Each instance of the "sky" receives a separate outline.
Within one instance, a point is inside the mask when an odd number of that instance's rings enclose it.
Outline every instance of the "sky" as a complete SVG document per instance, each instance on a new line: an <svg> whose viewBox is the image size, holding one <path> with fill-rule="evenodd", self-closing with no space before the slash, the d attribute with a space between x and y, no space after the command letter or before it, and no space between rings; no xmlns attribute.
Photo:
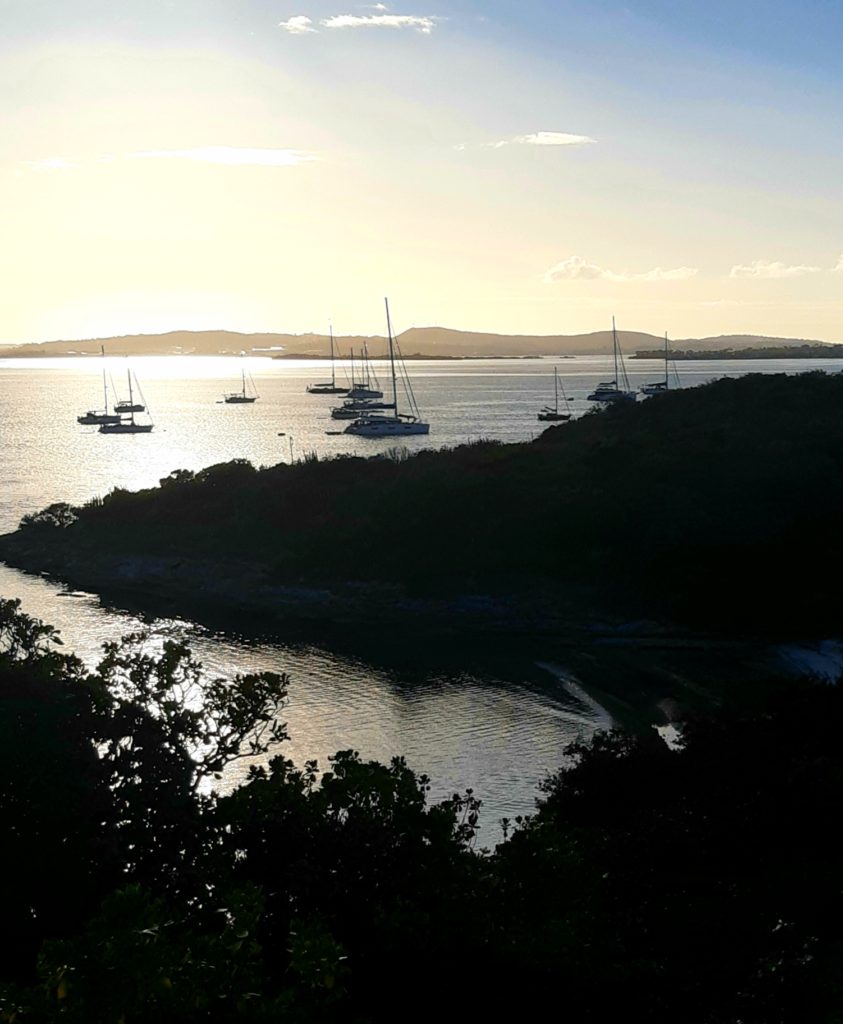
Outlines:
<svg viewBox="0 0 843 1024"><path fill-rule="evenodd" d="M838 0L767 1L601 0L413 0L364 4L329 0L0 0L0 222L2 226L0 344L216 327L244 331L325 332L329 320L340 334L383 332L382 297L389 295L396 329L433 325L505 333L569 334L618 327L680 338L739 333L843 341L843 62L843 7Z"/></svg>

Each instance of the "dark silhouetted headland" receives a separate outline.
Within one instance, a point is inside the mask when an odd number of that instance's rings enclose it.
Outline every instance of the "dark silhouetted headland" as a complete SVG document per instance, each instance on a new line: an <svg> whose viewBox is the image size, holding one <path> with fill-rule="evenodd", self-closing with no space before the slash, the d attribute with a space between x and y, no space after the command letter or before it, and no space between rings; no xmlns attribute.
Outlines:
<svg viewBox="0 0 843 1024"><path fill-rule="evenodd" d="M119 489L78 509L59 505L24 518L19 531L0 540L0 556L13 565L52 574L80 588L169 598L176 607L201 599L222 610L280 619L371 623L560 632L604 615L653 619L739 634L821 633L837 628L836 593L843 561L839 540L843 501L843 377L815 373L798 376L757 375L717 382L594 414L545 432L534 443L510 445L489 442L407 456L401 449L379 458L339 457L257 470L243 460L171 475L156 488L133 494Z"/></svg>

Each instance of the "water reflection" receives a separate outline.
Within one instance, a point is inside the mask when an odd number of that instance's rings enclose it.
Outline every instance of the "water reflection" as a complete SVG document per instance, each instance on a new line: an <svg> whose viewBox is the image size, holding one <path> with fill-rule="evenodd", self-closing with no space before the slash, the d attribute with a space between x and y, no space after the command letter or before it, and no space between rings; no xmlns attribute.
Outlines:
<svg viewBox="0 0 843 1024"><path fill-rule="evenodd" d="M291 680L289 704L284 713L292 739L283 750L299 764L314 757L325 767L329 756L340 749L357 749L363 757L384 760L404 754L412 768L430 775L434 800L471 787L484 800L484 842L495 842L498 819L532 811L538 781L561 764L564 747L604 724L591 707L567 693L551 674L540 670L527 658L457 645L364 642L365 654L325 649L314 643L256 640L212 632L178 619L151 619L102 604L91 595L64 593L53 583L0 566L0 594L22 597L24 608L59 627L66 645L92 666L98 659L103 642L146 627L156 636L187 639L211 675L264 670L286 672ZM248 763L238 762L225 781L233 785L248 771Z"/></svg>

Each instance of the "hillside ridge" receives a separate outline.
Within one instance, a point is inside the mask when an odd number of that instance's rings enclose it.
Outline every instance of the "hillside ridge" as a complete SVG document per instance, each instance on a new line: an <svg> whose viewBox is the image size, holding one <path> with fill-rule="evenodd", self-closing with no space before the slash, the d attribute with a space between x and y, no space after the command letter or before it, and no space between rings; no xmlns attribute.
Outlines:
<svg viewBox="0 0 843 1024"><path fill-rule="evenodd" d="M328 335L313 333L244 333L227 330L201 331L175 330L156 334L135 334L77 340L57 340L0 347L0 358L27 358L98 355L103 346L110 355L259 355L281 357L326 356L329 344ZM397 336L405 356L481 358L485 357L587 355L610 353L612 346L611 331L566 335L514 335L467 331L441 327L412 327ZM672 339L675 348L717 351L738 348L790 347L805 344L833 348L834 343L815 340L746 335L721 335L717 337ZM385 354L384 336L338 335L336 339L338 351L343 354L367 344L373 358ZM638 331L618 331L622 346L630 356L635 350L659 348L663 342L658 336Z"/></svg>

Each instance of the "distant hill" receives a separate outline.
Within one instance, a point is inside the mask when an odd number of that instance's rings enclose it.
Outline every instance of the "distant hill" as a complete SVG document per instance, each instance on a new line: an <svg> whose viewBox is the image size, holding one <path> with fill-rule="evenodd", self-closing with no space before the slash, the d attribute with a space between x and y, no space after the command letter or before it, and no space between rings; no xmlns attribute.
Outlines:
<svg viewBox="0 0 843 1024"><path fill-rule="evenodd" d="M97 356L102 346L112 355L156 355L179 354L212 355L266 355L279 357L326 356L329 343L327 335L268 333L248 334L230 331L174 331L161 334L144 334L72 341L62 340L14 346L0 346L0 357ZM611 332L603 331L574 335L510 335L463 331L439 327L410 328L398 337L405 356L422 355L428 357L482 357L584 355L610 353L612 346ZM833 347L830 343L812 340L745 335L728 335L701 339L674 339L671 344L678 349L713 352L732 349L780 348L806 344ZM336 341L340 353L358 350L366 343L373 358L384 354L386 343L382 336L339 336ZM626 353L660 348L661 339L648 333L623 331L618 334Z"/></svg>

